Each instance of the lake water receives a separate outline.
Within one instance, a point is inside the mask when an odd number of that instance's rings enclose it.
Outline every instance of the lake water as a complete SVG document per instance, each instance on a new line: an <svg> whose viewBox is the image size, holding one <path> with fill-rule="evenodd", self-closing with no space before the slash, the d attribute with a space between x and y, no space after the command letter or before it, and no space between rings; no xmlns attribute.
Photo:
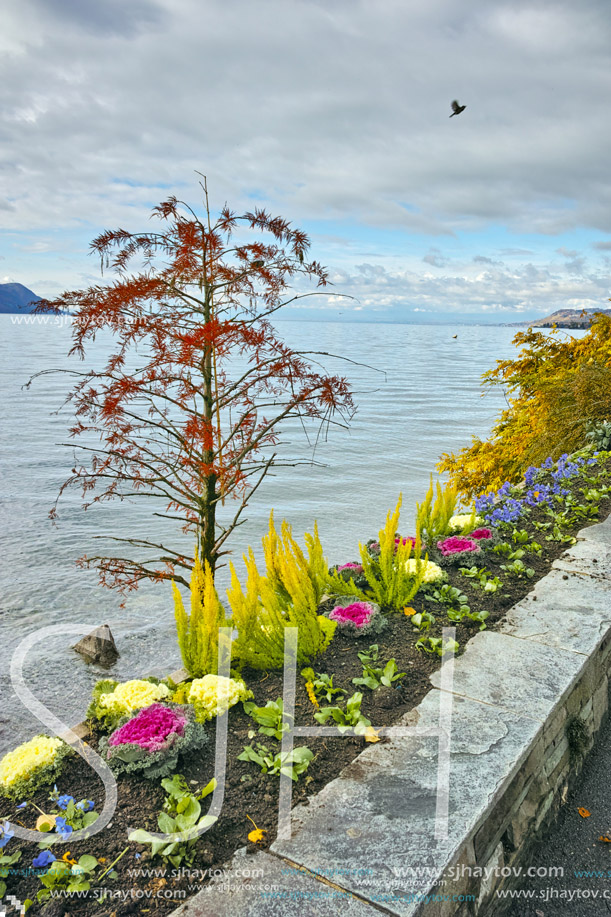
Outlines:
<svg viewBox="0 0 611 917"><path fill-rule="evenodd" d="M69 408L60 409L71 382L63 375L42 376L28 389L21 387L34 372L78 364L65 358L70 346L70 326L52 323L19 324L13 316L0 316L2 365L0 380L0 501L3 527L0 596L1 683L0 752L42 730L39 723L14 695L10 679L11 656L24 638L52 625L58 629L28 651L24 669L28 685L38 698L70 725L82 718L92 684L106 671L86 664L69 646L79 638L60 629L109 623L122 656L110 672L116 678L138 677L158 668L161 675L180 664L174 633L173 606L169 585L146 585L128 596L123 610L118 595L97 585L96 573L74 567L78 555L100 553L95 535L160 535L165 543L178 544L181 536L169 523L153 518L150 507L122 502L83 512L76 492L60 501L58 525L52 526L47 514L73 464L73 452L64 446L71 417ZM272 506L277 520L289 521L298 540L316 521L330 564L357 558L357 543L375 535L403 492L402 530L412 531L415 505L426 493L429 476L442 452L459 450L474 435L485 437L506 400L499 389L481 397L480 374L513 352L514 328L487 326L438 326L280 322L276 326L287 343L297 349L334 352L373 368L326 358L326 368L350 378L358 408L349 431L332 429L326 442L319 443L314 458L319 465L280 469L260 487L247 514L248 522L237 530L230 545L239 570L241 554L248 545L259 546ZM286 453L311 460L312 452L296 423L286 428ZM100 337L83 365L87 368L102 360L108 343ZM218 580L222 599L226 577L221 571Z"/></svg>

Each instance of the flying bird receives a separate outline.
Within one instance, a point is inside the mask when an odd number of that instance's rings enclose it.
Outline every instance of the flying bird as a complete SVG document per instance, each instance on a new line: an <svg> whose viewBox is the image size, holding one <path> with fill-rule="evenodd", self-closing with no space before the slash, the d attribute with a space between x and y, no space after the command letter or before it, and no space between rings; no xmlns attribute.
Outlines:
<svg viewBox="0 0 611 917"><path fill-rule="evenodd" d="M459 114L465 110L466 105L459 105L458 101L454 100L451 104L452 110L452 114L448 117L452 117Z"/></svg>

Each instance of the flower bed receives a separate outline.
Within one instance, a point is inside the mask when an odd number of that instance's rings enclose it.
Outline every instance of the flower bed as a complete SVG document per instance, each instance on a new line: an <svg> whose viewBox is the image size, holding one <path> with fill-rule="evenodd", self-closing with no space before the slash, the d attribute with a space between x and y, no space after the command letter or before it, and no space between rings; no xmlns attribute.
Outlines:
<svg viewBox="0 0 611 917"><path fill-rule="evenodd" d="M574 532L605 517L610 509L611 455L584 452L527 472L524 487L503 486L498 493L477 500L478 526L469 532L451 530L431 547L447 539L470 540L480 548L461 557L461 563L445 567L421 563L422 584L408 604L392 613L382 609L386 627L378 633L358 635L358 627L338 627L327 649L314 658L297 678L295 724L336 723L344 735L296 740L298 754L289 762L278 759L283 728L283 671L244 668L231 685L221 685L212 674L177 687L168 682L144 682L137 688L108 683L94 697L97 714L89 743L102 752L112 747L112 735L157 751L173 735L180 737L179 717L186 706L199 716L209 740L203 747L183 751L175 767L185 780L143 780L138 772L118 775L118 804L110 827L88 839L69 844L71 822L94 814L84 810L92 800L100 812L104 801L102 783L78 756L66 757L55 780L58 790L41 786L27 799L0 799L0 819L33 828L43 813L55 821L55 833L68 842L50 852L70 868L61 867L57 882L89 882L92 893L99 886L145 892L193 890L193 876L174 874L142 833L129 842L130 830L157 831L165 815L175 823L181 806L197 820L205 816L215 760L215 714L229 707L226 798L218 821L191 846L187 840L169 855L202 871L198 880L205 886L207 874L224 863L236 848L249 843L263 848L274 840L278 806L279 768L292 770L294 804L317 792L366 746L367 741L385 740L375 733L380 726L391 724L419 702L429 689L429 675L439 666L442 627L454 624L460 648L481 627L494 627L574 539ZM22 854L18 865L26 871L36 858L41 870L50 868L37 846L12 837L3 845L3 855ZM35 900L42 880L31 874L6 876L7 894ZM100 905L93 897L70 901L69 912L76 917L100 917ZM331 619L333 608L357 607L353 618L363 619L363 597L344 595L340 603L328 598L325 612ZM117 716L117 698L150 701L128 712L131 729ZM168 867L168 878L132 875L135 866ZM156 897L154 914L167 914L178 902ZM120 917L127 913L120 900L108 902L105 910ZM420 562L413 555L403 562L415 576ZM176 712L175 718L156 717L159 706ZM399 535L398 550L412 548ZM41 906L36 902L29 913L37 914ZM115 700L100 702L102 697L113 695ZM75 800L87 801L80 811ZM111 872L100 878L115 859Z"/></svg>

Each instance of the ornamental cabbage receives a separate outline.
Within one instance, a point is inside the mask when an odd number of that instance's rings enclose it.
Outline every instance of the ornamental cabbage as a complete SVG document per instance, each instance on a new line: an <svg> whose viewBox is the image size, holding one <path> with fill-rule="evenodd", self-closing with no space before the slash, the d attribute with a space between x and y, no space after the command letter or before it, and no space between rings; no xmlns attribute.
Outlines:
<svg viewBox="0 0 611 917"><path fill-rule="evenodd" d="M52 783L56 780L60 773L63 760L72 750L62 739L41 734L22 744L4 756L0 762L0 793L11 798L29 798L42 786Z"/></svg>
<svg viewBox="0 0 611 917"><path fill-rule="evenodd" d="M216 675L208 674L202 678L193 680L186 693L186 699L188 703L193 705L197 722L201 723L223 714L231 707L240 701L244 701L254 697L253 693L248 689L243 681Z"/></svg>
<svg viewBox="0 0 611 917"><path fill-rule="evenodd" d="M481 517L477 516L473 520L473 516L472 512L467 514L461 514L453 515L449 520L448 524L451 531L456 532L464 532L470 525L474 525L475 528L484 521Z"/></svg>
<svg viewBox="0 0 611 917"><path fill-rule="evenodd" d="M100 753L116 773L139 771L148 779L169 776L176 770L179 755L202 747L208 740L203 726L195 721L194 707L157 703L141 710L134 717L125 719L109 736L100 740Z"/></svg>
<svg viewBox="0 0 611 917"><path fill-rule="evenodd" d="M136 679L121 683L110 680L98 682L94 689L92 702L87 712L88 718L95 719L111 728L115 728L119 720L155 703L169 698L171 693L167 685L154 679Z"/></svg>
<svg viewBox="0 0 611 917"><path fill-rule="evenodd" d="M422 583L428 583L436 582L444 577L444 573L440 566L431 561L424 560L418 561L413 558L409 558L405 564L405 569L407 573L416 576L419 562L423 576Z"/></svg>

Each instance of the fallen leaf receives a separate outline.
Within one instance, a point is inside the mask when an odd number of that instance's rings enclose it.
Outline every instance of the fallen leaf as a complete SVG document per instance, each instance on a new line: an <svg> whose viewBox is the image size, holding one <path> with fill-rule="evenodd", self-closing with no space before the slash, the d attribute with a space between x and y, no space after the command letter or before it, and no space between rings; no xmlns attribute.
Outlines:
<svg viewBox="0 0 611 917"><path fill-rule="evenodd" d="M411 616L415 614L416 614L416 609L408 606L403 609L403 613L407 616Z"/></svg>
<svg viewBox="0 0 611 917"><path fill-rule="evenodd" d="M38 818L36 822L36 830L42 832L46 832L51 831L55 824L55 816L42 814Z"/></svg>
<svg viewBox="0 0 611 917"><path fill-rule="evenodd" d="M581 817L584 818L590 817L591 814L590 811L585 808L579 806L578 811Z"/></svg>
<svg viewBox="0 0 611 917"><path fill-rule="evenodd" d="M368 726L364 734L365 741L371 743L376 743L380 741L379 734L372 726Z"/></svg>

